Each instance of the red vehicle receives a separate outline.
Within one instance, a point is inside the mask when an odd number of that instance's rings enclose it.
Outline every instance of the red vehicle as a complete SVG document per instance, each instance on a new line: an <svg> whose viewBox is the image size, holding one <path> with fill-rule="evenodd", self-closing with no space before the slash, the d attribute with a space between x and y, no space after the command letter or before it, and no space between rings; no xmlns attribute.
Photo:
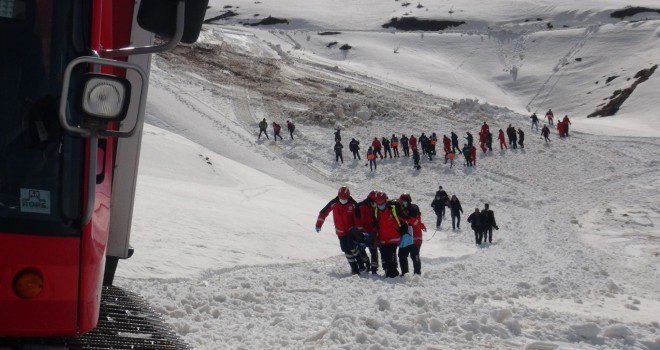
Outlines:
<svg viewBox="0 0 660 350"><path fill-rule="evenodd" d="M32 337L77 336L97 327L103 286L112 284L118 259L129 258L132 252L129 242L133 203L150 63L150 54L171 49L181 41L188 43L196 42L209 0L0 0L0 337ZM153 45L154 33L163 38L164 44Z"/></svg>

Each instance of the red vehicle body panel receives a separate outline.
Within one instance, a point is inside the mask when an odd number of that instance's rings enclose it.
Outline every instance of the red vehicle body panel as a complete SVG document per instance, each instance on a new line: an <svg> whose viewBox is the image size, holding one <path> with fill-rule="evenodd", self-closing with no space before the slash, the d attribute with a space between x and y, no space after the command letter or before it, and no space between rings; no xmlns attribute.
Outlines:
<svg viewBox="0 0 660 350"><path fill-rule="evenodd" d="M74 334L77 330L78 277L80 253L80 239L76 237L45 237L32 235L1 233L4 244L0 246L0 255L3 260L13 262L9 264L2 264L0 272L0 326L6 336L50 336ZM43 276L44 284L43 291L35 298L31 300L24 300L15 295L11 286L15 275L26 268L36 269Z"/></svg>

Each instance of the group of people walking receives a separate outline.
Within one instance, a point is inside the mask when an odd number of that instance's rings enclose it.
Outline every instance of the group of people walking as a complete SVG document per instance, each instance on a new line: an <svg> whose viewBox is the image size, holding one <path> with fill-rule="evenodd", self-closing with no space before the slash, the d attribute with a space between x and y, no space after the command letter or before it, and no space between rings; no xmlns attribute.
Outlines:
<svg viewBox="0 0 660 350"><path fill-rule="evenodd" d="M346 258L353 274L369 271L373 274L378 274L379 260L386 277L404 276L409 272L408 257L412 260L413 274L421 274L421 266L420 251L423 240L423 233L428 230L422 221L420 207L413 202L409 193L403 193L395 200L391 200L385 192L372 190L360 203L352 197L349 188L344 186L338 190L338 195L320 210L315 226L316 232L320 232L326 218L332 212L335 225L335 232L339 240L340 247ZM460 215L463 211L459 199L454 195L450 198L440 185L431 206L437 215L436 229L440 228L445 212L445 206L450 208L453 229L460 228ZM492 211L488 211L492 218L493 227L497 228ZM479 231L481 235L485 226L480 220ZM468 219L469 223L474 221L473 214ZM476 242L481 245L481 237ZM492 228L489 240L492 241ZM487 203L485 211L489 210Z"/></svg>
<svg viewBox="0 0 660 350"><path fill-rule="evenodd" d="M258 141L260 140L262 133L269 139L267 131L268 124L265 117L258 125L259 129ZM281 130L281 125L274 121L272 123L274 141L277 141L278 136L282 141L283 139L280 134ZM295 130L295 124L287 120L286 122L286 126L290 136L290 139L294 140L293 134Z"/></svg>

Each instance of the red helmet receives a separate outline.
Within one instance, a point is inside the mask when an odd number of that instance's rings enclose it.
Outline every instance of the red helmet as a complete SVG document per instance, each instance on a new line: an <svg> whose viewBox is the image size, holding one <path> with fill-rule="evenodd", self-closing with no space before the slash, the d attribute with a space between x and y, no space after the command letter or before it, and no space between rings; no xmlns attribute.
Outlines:
<svg viewBox="0 0 660 350"><path fill-rule="evenodd" d="M406 202L411 203L412 201L411 196L407 193L402 193L399 199L402 202Z"/></svg>
<svg viewBox="0 0 660 350"><path fill-rule="evenodd" d="M373 201L375 201L377 195L377 191L374 190L370 192L367 197Z"/></svg>
<svg viewBox="0 0 660 350"><path fill-rule="evenodd" d="M379 204L384 204L386 203L388 199L387 194L381 191L376 194L375 199L376 204L381 205Z"/></svg>
<svg viewBox="0 0 660 350"><path fill-rule="evenodd" d="M343 186L339 189L338 194L339 199L348 199L350 195L350 192L348 188L349 187Z"/></svg>

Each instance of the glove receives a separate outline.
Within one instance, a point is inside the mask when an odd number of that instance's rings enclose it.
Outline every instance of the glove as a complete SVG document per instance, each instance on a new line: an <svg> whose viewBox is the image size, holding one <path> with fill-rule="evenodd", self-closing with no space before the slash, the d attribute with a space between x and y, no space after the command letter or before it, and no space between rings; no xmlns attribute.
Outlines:
<svg viewBox="0 0 660 350"><path fill-rule="evenodd" d="M316 227L315 229L317 233L321 231L321 227Z"/></svg>
<svg viewBox="0 0 660 350"><path fill-rule="evenodd" d="M497 226L494 227L496 228L494 229L499 230L499 227Z"/></svg>
<svg viewBox="0 0 660 350"><path fill-rule="evenodd" d="M406 223L402 223L399 230L399 234L402 235L407 234L408 232L408 224Z"/></svg>
<svg viewBox="0 0 660 350"><path fill-rule="evenodd" d="M425 225L423 223L422 226L422 231L425 232L427 231L427 229Z"/></svg>

